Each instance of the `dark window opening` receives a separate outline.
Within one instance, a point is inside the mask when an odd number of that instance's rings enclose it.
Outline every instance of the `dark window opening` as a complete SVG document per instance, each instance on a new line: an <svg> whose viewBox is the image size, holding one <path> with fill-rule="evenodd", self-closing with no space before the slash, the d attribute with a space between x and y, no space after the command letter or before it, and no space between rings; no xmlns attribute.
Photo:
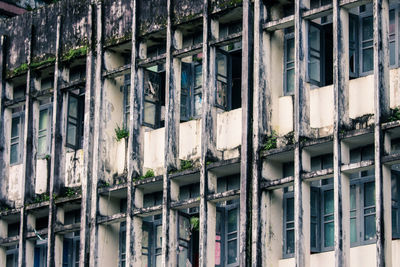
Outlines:
<svg viewBox="0 0 400 267"><path fill-rule="evenodd" d="M333 41L332 22L328 22L327 23L328 17L324 17L317 20L321 23L310 22L309 27L309 33L308 40L309 44L308 57L308 76L309 82L318 86L324 86L329 85L333 83ZM332 19L329 16L329 21Z"/></svg>
<svg viewBox="0 0 400 267"><path fill-rule="evenodd" d="M217 74L216 80L217 84L216 97L216 106L222 109L227 111L239 108L241 107L241 77L242 73L241 50L241 43L237 42L223 47L217 50L216 66L217 70L216 72Z"/></svg>
<svg viewBox="0 0 400 267"><path fill-rule="evenodd" d="M84 106L85 98L84 89L77 89L68 93L68 102L67 123L66 146L75 150L82 148L83 143L84 121Z"/></svg>
<svg viewBox="0 0 400 267"><path fill-rule="evenodd" d="M143 123L144 125L155 129L164 127L165 123L166 110L165 109L165 103L166 73L163 65L158 65L151 67L144 70L144 88Z"/></svg>

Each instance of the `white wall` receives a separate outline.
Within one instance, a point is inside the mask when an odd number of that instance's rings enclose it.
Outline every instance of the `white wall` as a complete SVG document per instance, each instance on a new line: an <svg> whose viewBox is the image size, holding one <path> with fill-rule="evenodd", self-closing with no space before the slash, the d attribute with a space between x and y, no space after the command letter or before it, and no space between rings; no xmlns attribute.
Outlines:
<svg viewBox="0 0 400 267"><path fill-rule="evenodd" d="M144 133L144 173L148 169L153 169L156 175L161 174L163 169L164 163L164 156L165 132L165 128L161 128L154 130L148 131Z"/></svg>
<svg viewBox="0 0 400 267"><path fill-rule="evenodd" d="M279 120L278 119L278 124L273 127L281 136L286 134L294 130L293 127L293 121L294 117L293 108L293 96L282 96L284 97L280 97L278 102L279 104L278 116Z"/></svg>
<svg viewBox="0 0 400 267"><path fill-rule="evenodd" d="M240 108L230 111L217 114L217 149L222 150L232 149L237 147L241 145L242 125L242 109Z"/></svg>
<svg viewBox="0 0 400 267"><path fill-rule="evenodd" d="M362 116L366 114L374 114L374 78L372 74L368 76L362 77L355 79L349 81L349 117L353 119Z"/></svg>
<svg viewBox="0 0 400 267"><path fill-rule="evenodd" d="M334 111L334 102L333 89L333 85L323 87L310 90L310 124L311 128L320 128L329 126L333 125Z"/></svg>
<svg viewBox="0 0 400 267"><path fill-rule="evenodd" d="M22 195L21 194L22 187L21 180L23 176L23 164L20 164L16 165L10 166L9 171L9 182L8 195L8 199L12 201L16 201L16 205L18 206L18 202L20 205Z"/></svg>
<svg viewBox="0 0 400 267"><path fill-rule="evenodd" d="M201 119L193 120L186 122L180 124L179 143L179 158L185 160L194 160L200 157L201 148L200 143L201 145Z"/></svg>
<svg viewBox="0 0 400 267"><path fill-rule="evenodd" d="M65 186L69 187L80 186L83 178L83 166L84 153L83 149L81 149L74 152L67 152L66 154L65 175Z"/></svg>
<svg viewBox="0 0 400 267"><path fill-rule="evenodd" d="M37 159L36 164L36 174L35 189L35 193L37 194L41 194L46 192L47 190L47 183L48 173L47 160L45 159Z"/></svg>

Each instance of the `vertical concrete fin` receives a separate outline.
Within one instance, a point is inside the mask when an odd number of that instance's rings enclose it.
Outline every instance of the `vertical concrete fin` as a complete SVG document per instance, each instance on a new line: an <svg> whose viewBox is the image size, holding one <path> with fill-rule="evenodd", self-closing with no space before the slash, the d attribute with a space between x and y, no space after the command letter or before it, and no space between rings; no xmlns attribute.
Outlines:
<svg viewBox="0 0 400 267"><path fill-rule="evenodd" d="M342 163L341 154L341 142L339 133L343 124L348 124L349 119L348 112L348 77L349 71L348 56L349 58L348 40L346 37L348 33L347 27L348 23L348 13L345 9L341 8L339 0L333 0L333 32L337 34L333 34L333 58L334 62L333 66L334 76L333 74L334 84L334 130L333 135L334 139L333 143L334 155L334 214L335 236L335 266L340 267L348 267L350 258L350 247L349 228L348 224L349 220L349 198L346 197L349 190L349 184L346 176L341 175L341 168Z"/></svg>
<svg viewBox="0 0 400 267"><path fill-rule="evenodd" d="M382 158L384 155L384 134L382 130L381 124L389 115L390 110L389 101L389 51L388 47L389 41L389 4L388 0L373 0L374 34L374 90L375 122L374 132L375 146L375 181L376 203L376 254L377 266L381 267L386 266L391 266L391 259L392 257L391 248L391 180L389 167L382 166Z"/></svg>
<svg viewBox="0 0 400 267"><path fill-rule="evenodd" d="M92 176L93 140L93 126L94 117L93 113L94 107L94 82L95 70L94 72L95 64L94 54L95 34L95 26L93 25L95 21L95 13L93 5L89 4L87 21L89 46L86 59L86 74L85 97L84 124L84 137L83 146L84 154L82 188L81 215L80 246L80 267L89 266L90 244L90 219Z"/></svg>
<svg viewBox="0 0 400 267"><path fill-rule="evenodd" d="M4 201L8 202L7 199L8 177L6 168L7 164L6 151L6 139L4 130L5 118L4 119L5 113L5 108L4 104L6 96L5 89L5 81L6 59L7 47L6 43L7 39L5 35L2 35L0 39L0 177L3 177L0 180L0 201Z"/></svg>
<svg viewBox="0 0 400 267"><path fill-rule="evenodd" d="M56 210L54 194L59 191L60 177L60 161L62 161L62 140L61 123L62 101L62 95L59 89L60 63L60 53L61 31L61 18L60 14L57 18L56 45L56 57L54 75L53 109L52 127L53 131L52 137L51 165L50 171L49 202L48 229L47 256L47 266L51 267L55 266L55 255L54 257L55 249L55 239L54 226L56 222Z"/></svg>
<svg viewBox="0 0 400 267"><path fill-rule="evenodd" d="M251 192L252 162L252 147L253 137L252 133L253 105L253 44L254 40L253 27L253 10L251 0L243 0L243 15L242 38L242 83L241 87L242 93L242 130L240 176L240 213L239 236L239 262L240 266L250 266L251 258L251 220L248 219L251 218L252 198Z"/></svg>

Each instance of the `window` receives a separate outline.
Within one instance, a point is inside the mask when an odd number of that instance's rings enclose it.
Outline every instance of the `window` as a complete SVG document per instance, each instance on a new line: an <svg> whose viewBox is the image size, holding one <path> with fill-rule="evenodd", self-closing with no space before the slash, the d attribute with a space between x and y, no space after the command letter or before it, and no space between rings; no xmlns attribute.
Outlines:
<svg viewBox="0 0 400 267"><path fill-rule="evenodd" d="M130 75L128 74L129 75L125 75L123 91L124 93L124 101L123 110L124 114L123 121L124 127L127 129L129 129L130 114L130 87L131 89L130 80Z"/></svg>
<svg viewBox="0 0 400 267"><path fill-rule="evenodd" d="M191 58L191 63L182 62L181 85L181 98L180 121L186 121L192 118L200 118L202 111L202 72L201 55L196 55Z"/></svg>
<svg viewBox="0 0 400 267"><path fill-rule="evenodd" d="M156 220L153 218L156 216L150 216L143 219L142 232L142 266L149 266L156 267L161 266L162 240L162 229L161 218Z"/></svg>
<svg viewBox="0 0 400 267"><path fill-rule="evenodd" d="M79 65L81 66L76 66L71 68L69 74L69 82L75 82L84 81L86 74L86 66L84 65Z"/></svg>
<svg viewBox="0 0 400 267"><path fill-rule="evenodd" d="M82 147L83 141L84 119L84 91L78 89L68 93L68 102L67 125L66 146L73 149L78 149Z"/></svg>
<svg viewBox="0 0 400 267"><path fill-rule="evenodd" d="M294 29L295 28L292 27L285 29L285 38L284 43L285 41L284 48L285 46L284 63L284 91L285 95L289 95L294 93L294 89L295 69L295 51L294 42L295 44L294 35Z"/></svg>
<svg viewBox="0 0 400 267"><path fill-rule="evenodd" d="M47 265L47 240L37 240L36 243L34 250L34 267L46 267Z"/></svg>
<svg viewBox="0 0 400 267"><path fill-rule="evenodd" d="M333 47L332 16L327 16L316 19L309 23L308 44L308 78L309 82L315 85L320 86L324 86L329 85L333 83L333 57L332 55L333 51Z"/></svg>
<svg viewBox="0 0 400 267"><path fill-rule="evenodd" d="M238 257L239 253L239 245L238 236L239 226L239 204L238 200L231 200L217 205L216 228L215 262L215 266L239 266L239 261Z"/></svg>
<svg viewBox="0 0 400 267"><path fill-rule="evenodd" d="M79 267L80 239L80 234L79 230L74 232L70 233L64 235L63 244L63 267ZM81 217L80 210L76 210L65 213L65 225L79 223Z"/></svg>
<svg viewBox="0 0 400 267"><path fill-rule="evenodd" d="M22 106L12 109L12 122L11 127L10 150L10 165L22 163L23 143L24 121L24 107Z"/></svg>
<svg viewBox="0 0 400 267"><path fill-rule="evenodd" d="M52 77L47 77L49 78L45 78L41 79L41 90L48 90L53 88L54 86L54 78Z"/></svg>
<svg viewBox="0 0 400 267"><path fill-rule="evenodd" d="M41 101L39 111L39 115L38 138L37 153L39 157L42 156L46 156L44 155L50 154L51 150L52 120L52 104L49 98L47 101Z"/></svg>
<svg viewBox="0 0 400 267"><path fill-rule="evenodd" d="M164 127L165 117L165 72L164 65L163 64L150 67L144 70L144 89L143 122L144 125L153 128L157 128Z"/></svg>
<svg viewBox="0 0 400 267"><path fill-rule="evenodd" d="M18 245L14 245L14 246L7 247L6 254L6 267L17 267L18 265Z"/></svg>
<svg viewBox="0 0 400 267"><path fill-rule="evenodd" d="M392 201L392 236L395 240L400 238L400 176L399 165L393 165L392 168L391 174L392 176L391 183L392 197L391 195Z"/></svg>
<svg viewBox="0 0 400 267"><path fill-rule="evenodd" d="M241 72L242 74L241 65L241 43L237 42L217 49L216 62L216 106L226 111L242 107L241 106Z"/></svg>
<svg viewBox="0 0 400 267"><path fill-rule="evenodd" d="M125 267L126 265L126 222L122 222L120 223L119 242L119 267ZM144 266L146 266L145 264Z"/></svg>

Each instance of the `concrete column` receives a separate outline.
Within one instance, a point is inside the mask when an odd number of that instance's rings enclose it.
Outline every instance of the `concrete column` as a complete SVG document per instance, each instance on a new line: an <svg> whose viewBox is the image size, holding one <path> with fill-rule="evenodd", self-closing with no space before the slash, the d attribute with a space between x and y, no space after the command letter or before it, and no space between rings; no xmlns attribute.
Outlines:
<svg viewBox="0 0 400 267"><path fill-rule="evenodd" d="M207 200L207 196L209 191L209 178L207 170L207 161L216 159L216 135L215 131L216 127L216 113L213 107L214 101L215 83L213 67L215 68L215 48L212 48L208 45L212 35L211 24L211 18L209 15L210 0L203 0L203 47L202 51L203 55L202 60L202 98L203 96L201 127L201 142L200 173L200 205L199 210L200 216L200 225L199 238L200 242L199 247L199 266L204 267L209 266L208 261L215 258L214 253L216 252L209 248L215 243L215 233L214 237L210 237L211 234L208 219L210 217ZM211 52L212 49L214 53Z"/></svg>
<svg viewBox="0 0 400 267"><path fill-rule="evenodd" d="M278 190L262 192L261 195L261 204L260 211L261 211L259 223L261 226L261 240L263 249L261 250L262 260L260 266L264 266L269 267L278 266L279 261L282 257L282 235L283 211L282 207L283 195L283 189L278 189Z"/></svg>
<svg viewBox="0 0 400 267"><path fill-rule="evenodd" d="M61 16L57 16L56 48L56 57L54 75L53 111L52 127L53 131L52 135L51 158L49 194L50 199L49 202L49 212L48 216L49 220L48 227L47 262L47 266L51 267L55 266L55 240L54 227L56 220L56 209L54 197L54 192L59 192L60 176L60 164L63 160L62 153L62 130L61 126L62 112L62 94L59 89L60 65L60 52L61 30Z"/></svg>
<svg viewBox="0 0 400 267"><path fill-rule="evenodd" d="M29 67L27 74L26 87L25 113L24 124L24 137L23 144L24 148L22 152L23 154L23 174L21 178L21 200L22 206L30 196L31 197L34 192L34 180L35 174L31 171L33 170L32 147L32 100L30 96L32 83L31 74L33 73ZM26 251L28 251L28 248L26 248L26 239L25 239L27 227L27 220L26 211L23 205L20 212L20 225L19 242L18 263L18 267L26 266ZM32 58L31 54L32 46L32 36L33 28L31 23L30 27L31 27L30 35L27 37L26 42L28 45L27 57L27 61L28 67Z"/></svg>
<svg viewBox="0 0 400 267"><path fill-rule="evenodd" d="M216 241L215 243L216 237L216 204L212 202L207 201L205 195L205 201L207 216L203 216L200 212L200 232L202 229L205 233L199 232L203 234L200 238L200 244L204 245L203 249L206 256L205 258L200 258L200 266L215 266L215 251ZM215 174L211 172L208 172L206 178L207 176L207 186L206 191L208 194L217 193L217 178ZM203 237L206 240L202 240ZM199 254L202 256L204 254Z"/></svg>
<svg viewBox="0 0 400 267"><path fill-rule="evenodd" d="M5 124L4 126L5 120L5 110L4 101L6 94L5 72L6 68L6 36L2 35L0 39L0 177L3 177L0 180L0 200L6 201L7 192L8 184L8 175L6 175L6 167L8 159L7 156L6 145Z"/></svg>
<svg viewBox="0 0 400 267"><path fill-rule="evenodd" d="M374 34L374 91L375 123L374 131L375 145L375 180L376 202L376 257L378 267L391 266L392 257L391 248L391 187L390 168L382 165L382 158L384 155L384 134L381 127L382 121L390 115L389 96L389 49L388 45L389 19L389 5L388 0L373 0Z"/></svg>
<svg viewBox="0 0 400 267"><path fill-rule="evenodd" d="M168 13L167 22L166 45L166 86L165 90L166 94L165 139L164 162L163 185L162 238L162 265L163 267L176 265L176 255L170 255L171 248L170 247L170 231L174 231L173 227L170 220L171 184L168 175L170 171L179 169L179 120L180 102L178 90L176 88L180 79L176 79L180 73L179 69L176 69L177 65L172 55L174 48L173 38L175 37L172 25L173 7L172 0L167 0L167 9Z"/></svg>
<svg viewBox="0 0 400 267"><path fill-rule="evenodd" d="M340 0L333 0L333 33L333 47L334 73L333 77L334 81L334 130L333 134L334 140L333 144L334 150L334 214L335 236L335 266L340 267L349 267L350 261L350 257L349 200L349 181L346 176L341 174L342 156L341 140L339 135L343 125L348 124L349 119L348 112L348 92L349 62L348 64L349 52L348 30L349 16L348 11L340 7Z"/></svg>
<svg viewBox="0 0 400 267"><path fill-rule="evenodd" d="M103 38L102 1L96 1L93 3L93 7L96 11L95 19L93 23L96 23L96 35L94 39L96 45L92 47L96 52L95 56L93 92L94 102L94 112L93 139L92 170L91 182L90 213L90 257L89 261L91 266L96 266L101 262L98 261L99 253L99 227L97 224L97 216L99 207L98 188L97 186L99 181L104 180L102 169L104 165L104 151L103 146L105 145L103 141L102 133L104 125L103 118L103 103L104 105L103 96L104 92L102 75L103 63Z"/></svg>
<svg viewBox="0 0 400 267"><path fill-rule="evenodd" d="M240 212L239 235L239 262L240 266L250 266L252 253L251 248L251 222L248 215L251 214L252 205L251 201L252 188L251 184L252 178L253 130L252 126L253 114L253 44L254 40L253 35L253 12L251 0L243 0L243 15L242 38L242 83L241 87L242 93L242 131L241 154L240 177Z"/></svg>
<svg viewBox="0 0 400 267"><path fill-rule="evenodd" d="M64 236L59 234L56 234L54 240L54 247L55 245L54 252L54 258L55 266L62 266L63 260L63 246ZM55 222L59 223L64 224L64 218L65 213L63 208L60 207L56 209L55 220Z"/></svg>
<svg viewBox="0 0 400 267"><path fill-rule="evenodd" d="M261 225L259 221L261 214L261 208L260 201L261 199L260 182L262 178L262 160L260 156L260 152L264 136L268 125L268 114L266 110L267 104L266 94L268 89L267 84L267 77L265 74L267 70L265 64L264 36L263 25L265 8L263 2L259 0L254 0L254 58L253 67L254 71L253 110L253 129L252 168L252 223L252 259L251 257L252 266L261 266L261 251L262 247L261 236Z"/></svg>
<svg viewBox="0 0 400 267"><path fill-rule="evenodd" d="M310 227L309 223L310 215L310 191L309 184L302 180L303 167L302 152L300 139L308 134L309 109L307 99L307 88L305 85L307 62L306 54L307 40L307 23L302 17L302 13L305 8L309 7L309 0L300 0L295 2L295 17L294 21L295 29L295 66L294 113L294 130L295 140L294 163L294 192L295 224L295 267L308 267L310 264L310 237L309 233Z"/></svg>
<svg viewBox="0 0 400 267"><path fill-rule="evenodd" d="M140 116L142 108L143 89L139 84L139 70L137 66L137 59L139 56L139 49L140 43L137 39L137 19L138 15L137 8L137 0L131 0L131 7L133 16L132 18L131 71L130 110L129 134L128 147L128 175L127 180L128 184L127 191L127 198L126 245L126 263L128 267L141 266L141 255L142 223L142 219L138 217L133 217L133 208L138 207L138 203L135 204L135 198L137 198L140 190L133 187L133 178L140 176L142 172L143 158L144 154L143 147L143 131L141 127L141 118Z"/></svg>
<svg viewBox="0 0 400 267"><path fill-rule="evenodd" d="M95 58L94 53L95 35L94 31L95 27L93 26L95 13L93 5L90 3L88 11L88 26L89 30L88 33L89 47L86 59L86 74L85 97L84 126L84 140L83 145L84 155L82 187L81 217L80 242L80 267L89 266L89 257L91 250L89 237L91 220L91 198L92 176L93 139L94 115L92 110L94 109L94 99L95 65ZM93 185L97 187L97 184Z"/></svg>

